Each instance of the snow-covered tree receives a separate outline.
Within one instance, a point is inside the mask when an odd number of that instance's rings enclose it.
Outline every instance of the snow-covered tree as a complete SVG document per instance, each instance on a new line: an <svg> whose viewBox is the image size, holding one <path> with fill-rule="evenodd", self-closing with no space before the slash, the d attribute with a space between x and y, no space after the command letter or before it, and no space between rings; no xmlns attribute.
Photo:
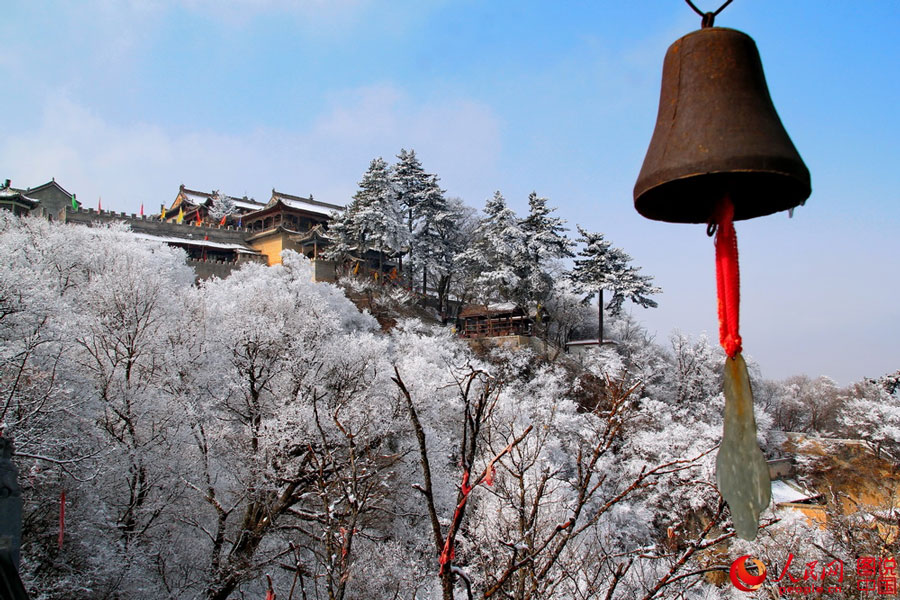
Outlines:
<svg viewBox="0 0 900 600"><path fill-rule="evenodd" d="M520 284L516 294L521 305L534 309L545 302L553 285L554 278L551 272L552 266L560 259L572 256L571 249L573 244L565 235L564 219L551 216L554 209L547 207L547 199L532 192L529 196L529 214L519 223L524 236L524 251L517 266Z"/></svg>
<svg viewBox="0 0 900 600"><path fill-rule="evenodd" d="M562 368L542 366L528 351L499 351L487 362L476 361L441 341L440 348L409 330L399 336L395 381L405 399L420 476L414 488L425 514L432 555L439 559L423 563L441 585L430 597L453 598L456 590L465 590L468 596L505 597L521 599L651 597L671 588L679 591L703 584L700 575L706 549L720 545L734 534L721 534L727 517L713 485L711 449L716 447L720 415L699 422L690 411L681 415L677 444L664 433L681 406L636 398L641 386L607 378L604 387L589 383L590 373L573 382ZM646 426L646 436L628 439ZM698 397L694 409L711 399Z"/></svg>
<svg viewBox="0 0 900 600"><path fill-rule="evenodd" d="M29 474L24 490L26 519L23 573L26 581L58 597L81 598L90 594L139 596L157 589L156 559L169 543L162 524L174 517L170 511L179 493L177 457L167 454L178 438L179 409L167 402L166 383L177 373L176 350L170 345L181 318L180 295L194 279L182 253L159 243L140 241L121 226L84 228L27 219L5 224L0 241L5 257L1 288L17 282L20 289L4 303L19 312L7 311L3 326L18 330L21 340L3 339L4 371L15 367L16 378L2 380L10 385L2 419L6 435L15 436L22 469ZM68 524L61 548L55 545L58 508L64 493ZM21 266L40 278L40 289L29 284L32 280Z"/></svg>
<svg viewBox="0 0 900 600"><path fill-rule="evenodd" d="M814 433L821 435L830 435L840 429L840 416L845 395L841 391L836 382L828 377L819 377L814 379L804 375L791 377L779 383L771 409L775 427L783 431Z"/></svg>
<svg viewBox="0 0 900 600"><path fill-rule="evenodd" d="M566 344L577 336L585 339L593 334L592 310L584 301L583 296L567 278L561 278L555 282L544 302L543 306L552 317L546 329L547 338L556 348L565 348Z"/></svg>
<svg viewBox="0 0 900 600"><path fill-rule="evenodd" d="M372 160L368 169L359 183L359 189L354 195L352 201L345 211L335 216L329 228L330 234L336 241L327 253L336 259L351 254L363 259L369 250L378 253L379 261L383 261L385 256L396 256L407 250L409 245L409 231L404 222L388 166L381 157Z"/></svg>
<svg viewBox="0 0 900 600"><path fill-rule="evenodd" d="M400 153L397 155L398 161L392 169L391 176L397 196L397 200L405 216L408 231L412 234L417 216L415 212L417 206L424 201L429 192L429 186L437 183L429 180L434 177L425 173L421 163L417 158L414 150L401 149Z"/></svg>
<svg viewBox="0 0 900 600"><path fill-rule="evenodd" d="M547 198L538 196L535 191L529 195L529 214L522 221L521 226L527 237L527 250L535 264L542 265L553 260L572 256L571 248L574 244L565 235L565 221L560 218L551 216L555 209L547 207Z"/></svg>
<svg viewBox="0 0 900 600"><path fill-rule="evenodd" d="M349 579L357 561L355 548L365 536L379 537L378 522L385 509L387 470L397 460L388 447L393 399L378 392L387 384L387 340L373 335L376 322L361 313L333 286L312 283L309 261L294 252L284 252L282 266L247 265L227 279L210 281L202 288L200 312L206 325L207 351L201 387L204 391L193 424L198 466L188 483L209 507L198 528L211 532L207 564L211 574L204 595L210 600L223 600L261 576L258 565L268 565L294 547L297 572L312 577L308 584L328 597L341 598L350 593Z"/></svg>
<svg viewBox="0 0 900 600"><path fill-rule="evenodd" d="M675 334L663 349L627 314L612 315L607 328L615 343L596 348L579 365L509 348L477 354L447 329L400 316L388 333L350 302L338 286L310 282L310 263L297 253L284 252L282 266L246 265L228 278L195 284L181 252L134 236L121 226L88 228L0 214L0 428L15 440L26 509L22 572L34 599L263 598L270 584L279 598L408 598L501 597L522 600L689 597L728 598L731 591L707 580L715 571L726 578L731 559L743 553L783 562L786 545L846 558L878 550L876 529L855 532L850 516L826 531L804 530L801 522L773 524L769 514L755 545L734 541L726 507L714 486L714 452L722 427L721 352L706 340ZM797 399L800 426L823 433L837 423L887 457L897 436L896 401L888 378L841 389L825 380L771 385L767 412ZM522 277L513 260L528 255L522 223L497 194L467 255L484 282L498 282L486 297L511 293ZM545 305L558 313L560 331L574 327L580 300L568 282L554 287ZM61 550L58 545L60 492L66 491L66 527ZM762 445L771 447L771 418L758 418ZM807 410L816 397L826 401L815 416Z"/></svg>
<svg viewBox="0 0 900 600"><path fill-rule="evenodd" d="M505 199L498 190L486 203L483 217L475 229L472 242L458 257L469 273L477 290L477 299L482 302L501 300L507 301L513 299L521 285L520 266L525 259L526 245L526 236L514 211L507 206Z"/></svg>
<svg viewBox="0 0 900 600"><path fill-rule="evenodd" d="M471 212L459 199L447 199L439 186L435 176L430 176L425 196L415 209L416 225L412 240L412 253L411 262L414 272L421 272L422 294L427 293L429 286L437 292L439 313L443 314L447 296L454 276L460 270L456 259L457 255L464 250L469 239Z"/></svg>
<svg viewBox="0 0 900 600"><path fill-rule="evenodd" d="M619 314L625 299L644 307L656 307L657 303L649 297L661 292L660 288L652 285L652 277L639 274L640 268L630 265L632 258L619 248L615 248L602 234L589 232L578 226L580 237L577 241L584 245L574 262L575 266L569 275L570 279L584 291L586 301L598 295L598 339L603 340L603 314L604 308L614 315ZM613 293L609 303L604 307L604 290Z"/></svg>
<svg viewBox="0 0 900 600"><path fill-rule="evenodd" d="M212 201L208 208L208 214L209 218L217 222L224 217L235 213L237 209L232 198L218 191L214 191Z"/></svg>
<svg viewBox="0 0 900 600"><path fill-rule="evenodd" d="M887 449L898 458L897 452L900 447L900 400L896 393L890 393L890 389L897 390L890 382L886 385L881 381L863 381L851 385L847 392L847 396L843 403L838 419L848 433L859 439L865 440L869 444L876 456L881 456L883 449Z"/></svg>

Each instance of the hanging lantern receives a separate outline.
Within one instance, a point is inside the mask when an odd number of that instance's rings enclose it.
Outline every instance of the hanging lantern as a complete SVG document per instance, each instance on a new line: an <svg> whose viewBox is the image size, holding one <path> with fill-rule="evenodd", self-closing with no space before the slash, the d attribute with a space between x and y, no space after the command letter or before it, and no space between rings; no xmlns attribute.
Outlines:
<svg viewBox="0 0 900 600"><path fill-rule="evenodd" d="M760 512L770 504L771 486L767 463L758 445L751 390L739 332L739 278L737 244L733 221L767 215L803 204L812 192L809 173L778 117L768 91L756 45L748 35L732 29L713 27L715 17L732 1L725 2L715 13L701 13L690 0L685 0L703 19L701 29L684 36L669 47L664 63L659 109L654 133L634 189L634 200L637 211L647 218L670 222L707 224L708 235L715 235L720 342L727 355L724 371L725 408L723 437L717 458L716 477L719 490L729 505L735 530L742 539L756 538Z"/></svg>

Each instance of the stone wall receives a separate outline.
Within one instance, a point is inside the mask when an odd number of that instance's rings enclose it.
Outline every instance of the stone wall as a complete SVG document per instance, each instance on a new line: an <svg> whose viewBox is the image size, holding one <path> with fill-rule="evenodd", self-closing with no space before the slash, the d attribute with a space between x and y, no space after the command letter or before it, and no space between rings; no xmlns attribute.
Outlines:
<svg viewBox="0 0 900 600"><path fill-rule="evenodd" d="M313 280L319 282L336 282L336 262L320 259L311 261L313 269Z"/></svg>
<svg viewBox="0 0 900 600"><path fill-rule="evenodd" d="M133 231L150 235L185 238L185 239L202 240L208 235L210 241L225 243L233 243L246 244L245 239L249 232L242 228L238 229L231 226L205 225L197 226L195 224L167 222L151 217L112 211L97 211L93 209L81 209L75 212L70 208L65 210L65 222L80 224L89 226L96 223L126 222Z"/></svg>
<svg viewBox="0 0 900 600"><path fill-rule="evenodd" d="M208 279L214 276L223 279L228 277L232 271L240 267L242 263L215 261L204 261L192 259L187 259L186 264L194 269L197 280L203 280Z"/></svg>
<svg viewBox="0 0 900 600"><path fill-rule="evenodd" d="M247 237L260 234L242 228L226 227L167 222L156 218L112 211L97 211L93 209L81 209L75 212L69 208L60 215L65 217L65 222L90 226L99 223L123 222L130 226L132 231L149 235L201 241L208 236L209 241L221 243L233 243L248 246ZM266 265L266 257L249 254L239 254L236 262L209 260L188 259L187 264L192 267L197 275L197 279L207 279L213 276L224 278L245 262L259 262ZM334 282L335 278L335 265L334 261L317 260L313 261L313 280L318 281Z"/></svg>

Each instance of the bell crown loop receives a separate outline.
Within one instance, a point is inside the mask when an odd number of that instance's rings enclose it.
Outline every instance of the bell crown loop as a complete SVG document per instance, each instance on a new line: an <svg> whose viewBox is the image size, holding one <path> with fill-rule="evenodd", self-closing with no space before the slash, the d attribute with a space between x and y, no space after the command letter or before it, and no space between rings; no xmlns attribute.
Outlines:
<svg viewBox="0 0 900 600"><path fill-rule="evenodd" d="M706 27L687 34L670 46L665 57L656 126L634 190L635 208L645 217L670 222L709 223L718 200L728 194L735 206L734 220L748 219L792 208L806 201L811 192L809 172L780 121L769 94L755 41L745 33L730 28Z"/></svg>
<svg viewBox="0 0 900 600"><path fill-rule="evenodd" d="M708 12L703 12L690 0L685 0L688 5L699 15L701 16L701 28L714 27L715 17L725 9L734 0L726 0L716 11Z"/></svg>

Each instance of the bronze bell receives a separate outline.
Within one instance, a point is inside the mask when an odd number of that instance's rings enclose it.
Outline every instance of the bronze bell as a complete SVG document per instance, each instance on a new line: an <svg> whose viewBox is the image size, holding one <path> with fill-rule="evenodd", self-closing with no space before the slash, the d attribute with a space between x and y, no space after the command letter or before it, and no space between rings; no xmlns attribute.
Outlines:
<svg viewBox="0 0 900 600"><path fill-rule="evenodd" d="M657 122L643 165L634 188L635 208L645 217L669 222L708 223L717 202L727 194L735 205L735 220L753 218L792 208L805 202L811 192L810 174L781 123L770 97L757 48L752 38L742 32L727 28L705 27L686 35L671 45L665 57Z"/></svg>

